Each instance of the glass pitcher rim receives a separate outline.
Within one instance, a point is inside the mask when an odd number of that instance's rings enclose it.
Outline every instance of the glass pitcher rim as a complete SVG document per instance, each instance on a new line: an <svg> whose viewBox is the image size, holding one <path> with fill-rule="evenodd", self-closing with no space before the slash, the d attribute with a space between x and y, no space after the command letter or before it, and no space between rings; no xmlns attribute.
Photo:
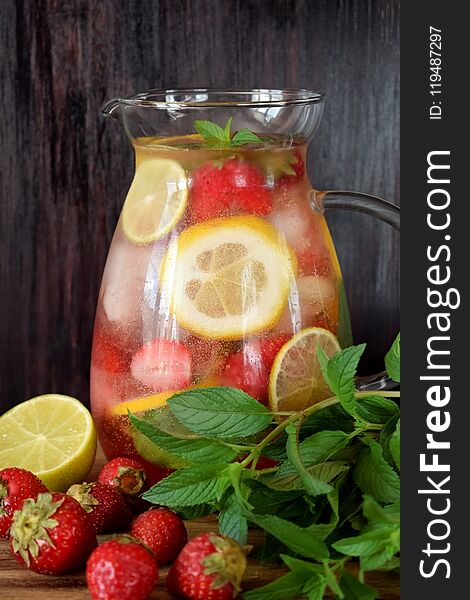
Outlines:
<svg viewBox="0 0 470 600"><path fill-rule="evenodd" d="M294 105L305 105L323 103L325 96L324 92L303 88L245 88L201 87L199 88L173 88L169 89L159 88L153 89L127 97L121 97L110 100L103 105L101 110L106 115L110 115L118 105L141 107L148 107L166 110L170 108L188 109L201 108L229 108L282 107ZM182 100L168 99L168 96L186 95L206 95L207 98ZM248 100L239 99L244 96L253 96ZM214 99L226 95L226 99ZM259 99L252 99L258 95Z"/></svg>

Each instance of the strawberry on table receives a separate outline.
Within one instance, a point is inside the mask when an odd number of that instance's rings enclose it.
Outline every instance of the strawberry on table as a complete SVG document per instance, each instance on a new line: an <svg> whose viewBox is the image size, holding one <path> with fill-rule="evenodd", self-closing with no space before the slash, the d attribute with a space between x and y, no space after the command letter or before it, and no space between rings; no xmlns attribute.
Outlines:
<svg viewBox="0 0 470 600"><path fill-rule="evenodd" d="M226 386L235 387L241 389L251 396L263 403L267 402L268 387L270 371L275 358L279 350L288 339L288 335L280 335L267 338L254 338L245 342L241 350L229 357L221 377L221 384Z"/></svg>
<svg viewBox="0 0 470 600"><path fill-rule="evenodd" d="M72 485L67 492L68 495L77 500L88 515L97 533L117 531L125 529L130 523L132 518L132 514L124 498L115 487L99 482L76 484Z"/></svg>
<svg viewBox="0 0 470 600"><path fill-rule="evenodd" d="M145 546L128 536L124 536L104 543L94 550L88 560L86 570L86 578L90 593L93 600L146 600L158 582L158 566L154 556Z"/></svg>
<svg viewBox="0 0 470 600"><path fill-rule="evenodd" d="M165 508L155 508L147 511L138 516L133 523L131 529L131 535L141 541L154 552L157 561L159 565L164 565L169 564L174 561L178 554L185 545L188 539L186 529L182 520L177 514L170 510Z"/></svg>
<svg viewBox="0 0 470 600"><path fill-rule="evenodd" d="M190 540L183 549L170 569L167 579L167 585L169 592L177 597L187 600L231 600L240 592L242 579L246 568L246 559L241 547L236 541L216 533L203 533Z"/></svg>
<svg viewBox="0 0 470 600"><path fill-rule="evenodd" d="M26 499L21 510L15 512L10 530L10 547L15 558L20 564L40 573L52 575L57 575L69 573L82 567L90 554L97 544L95 529L87 514L77 501L63 493L40 493L36 499Z"/></svg>
<svg viewBox="0 0 470 600"><path fill-rule="evenodd" d="M10 527L14 512L21 509L25 499L30 498L36 498L40 492L48 492L47 488L39 478L31 472L21 468L15 467L11 467L0 470L0 537L8 537L8 532Z"/></svg>
<svg viewBox="0 0 470 600"><path fill-rule="evenodd" d="M103 467L98 476L98 481L116 488L121 493L128 496L135 496L144 491L144 487L146 479L146 471L142 464L138 461L131 458L123 457L117 457L109 462Z"/></svg>

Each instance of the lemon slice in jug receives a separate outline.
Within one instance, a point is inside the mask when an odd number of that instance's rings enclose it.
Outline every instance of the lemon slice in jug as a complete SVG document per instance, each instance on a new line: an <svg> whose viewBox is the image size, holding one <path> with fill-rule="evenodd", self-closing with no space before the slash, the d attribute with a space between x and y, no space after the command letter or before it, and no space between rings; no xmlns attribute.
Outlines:
<svg viewBox="0 0 470 600"><path fill-rule="evenodd" d="M146 159L138 164L133 181L127 195L122 212L122 226L127 239L136 244L148 244L162 237L172 230L181 218L186 206L188 194L188 184L185 172L181 165L174 160L162 158Z"/></svg>
<svg viewBox="0 0 470 600"><path fill-rule="evenodd" d="M278 230L261 218L253 216L237 216L210 220L185 230L170 246L163 260L160 275L160 285L163 293L169 297L172 309L180 325L199 335L219 339L239 339L247 334L265 330L275 325L286 306L290 282L295 270L290 251Z"/></svg>
<svg viewBox="0 0 470 600"><path fill-rule="evenodd" d="M317 345L320 345L329 358L341 349L337 339L330 331L317 327L310 327L300 331L284 344L275 359L270 373L269 390L269 400L272 411L300 411L312 405L333 395L323 377L317 355Z"/></svg>

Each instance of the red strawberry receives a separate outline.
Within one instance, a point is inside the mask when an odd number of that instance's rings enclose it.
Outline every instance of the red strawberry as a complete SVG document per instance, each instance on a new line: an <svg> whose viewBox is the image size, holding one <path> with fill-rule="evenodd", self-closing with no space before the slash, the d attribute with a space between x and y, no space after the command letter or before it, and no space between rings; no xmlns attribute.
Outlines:
<svg viewBox="0 0 470 600"><path fill-rule="evenodd" d="M276 337L254 339L246 342L241 350L229 357L221 377L221 384L227 386L235 387L241 389L264 404L267 400L267 396L270 371L275 358L280 349L288 339L287 335L274 336Z"/></svg>
<svg viewBox="0 0 470 600"><path fill-rule="evenodd" d="M227 211L231 201L232 195L231 185L227 180L219 165L210 162L204 164L195 171L192 176L191 195L190 211L191 221L198 222L222 216Z"/></svg>
<svg viewBox="0 0 470 600"><path fill-rule="evenodd" d="M132 538L127 536L103 543L93 551L87 562L86 573L87 584L93 600L146 600L158 582L158 567L154 557L149 550Z"/></svg>
<svg viewBox="0 0 470 600"><path fill-rule="evenodd" d="M120 492L125 495L134 496L144 491L144 487L146 478L146 472L142 464L136 460L125 457L118 457L107 463L102 469L98 476L98 481L116 488Z"/></svg>
<svg viewBox="0 0 470 600"><path fill-rule="evenodd" d="M119 347L113 339L102 331L95 333L93 343L93 354L92 361L93 365L106 371L112 373L119 373L124 372L129 368L130 358L129 353L125 351L122 347Z"/></svg>
<svg viewBox="0 0 470 600"><path fill-rule="evenodd" d="M222 166L212 163L207 163L198 168L193 174L192 182L190 212L192 221L197 222L222 216L228 214L237 214L247 212L259 215L266 215L271 211L273 202L271 191L266 187L266 182L262 172L255 166L238 158L233 158L226 161Z"/></svg>
<svg viewBox="0 0 470 600"><path fill-rule="evenodd" d="M285 173L278 178L276 182L276 189L279 189L283 187L287 187L292 184L300 182L304 178L305 174L305 164L303 159L302 154L299 148L295 148L293 152L293 162L289 164L294 173L289 174Z"/></svg>
<svg viewBox="0 0 470 600"><path fill-rule="evenodd" d="M142 383L152 388L156 392L172 389L177 390L188 386L191 379L191 357L186 345L179 341L160 338L156 338L143 346L133 355L130 368L133 377Z"/></svg>
<svg viewBox="0 0 470 600"><path fill-rule="evenodd" d="M36 498L40 492L48 492L47 488L39 478L29 471L15 467L0 470L0 537L8 537L8 531L10 527L14 512L21 509L25 498Z"/></svg>
<svg viewBox="0 0 470 600"><path fill-rule="evenodd" d="M132 518L132 514L122 495L113 487L100 482L86 483L72 485L66 493L79 502L82 507L87 513L97 533L115 531L125 529L130 523Z"/></svg>
<svg viewBox="0 0 470 600"><path fill-rule="evenodd" d="M253 165L237 158L233 158L225 162L222 168L222 172L232 189L234 205L242 212L247 212L259 215L266 215L271 212L273 201L271 192L266 187L265 179L261 171Z"/></svg>
<svg viewBox="0 0 470 600"><path fill-rule="evenodd" d="M190 540L183 549L170 569L167 579L167 587L171 594L187 600L231 600L240 592L242 579L246 568L246 558L240 545L230 538L214 533L203 533Z"/></svg>
<svg viewBox="0 0 470 600"><path fill-rule="evenodd" d="M65 574L80 568L84 565L88 556L97 545L96 534L91 521L86 513L77 501L63 493L40 493L36 499L29 498L25 501L21 510L15 512L10 530L10 543L12 552L15 558L20 564L40 573L54 575Z"/></svg>
<svg viewBox="0 0 470 600"><path fill-rule="evenodd" d="M151 509L138 516L133 523L131 529L131 535L140 540L155 553L156 559L159 565L164 565L169 564L174 561L178 554L187 542L187 532L182 520L177 514L170 510L165 508Z"/></svg>

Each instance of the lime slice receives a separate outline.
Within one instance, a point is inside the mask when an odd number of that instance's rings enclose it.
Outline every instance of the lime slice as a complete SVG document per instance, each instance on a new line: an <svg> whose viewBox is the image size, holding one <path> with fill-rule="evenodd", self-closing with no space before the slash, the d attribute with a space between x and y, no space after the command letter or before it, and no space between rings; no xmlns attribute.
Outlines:
<svg viewBox="0 0 470 600"><path fill-rule="evenodd" d="M74 483L82 482L92 467L96 452L96 433L91 414L77 399L59 394L48 394L33 398L18 405L0 417L0 469L7 467L20 467L35 473L51 491L64 491Z"/></svg>
<svg viewBox="0 0 470 600"><path fill-rule="evenodd" d="M170 246L162 262L160 285L163 293L168 294L172 308L179 323L187 329L199 335L216 339L240 339L247 334L267 330L275 325L286 306L289 288L296 266L283 237L274 227L259 217L251 216L238 216L210 220L185 230Z"/></svg>
<svg viewBox="0 0 470 600"><path fill-rule="evenodd" d="M146 436L135 428L131 426L131 432L133 439L135 448L141 457L152 463L165 467L176 469L187 467L190 463L179 457L173 455L153 442ZM155 410L150 410L145 413L145 418L147 422L154 425L163 431L177 437L189 439L195 437L194 434L179 423L169 410L167 405Z"/></svg>
<svg viewBox="0 0 470 600"><path fill-rule="evenodd" d="M269 398L271 409L275 411L297 411L302 410L333 395L323 377L317 355L317 345L321 346L329 358L341 349L336 337L328 330L316 327L312 327L301 330L287 342L280 350L274 361L270 374L269 389Z"/></svg>
<svg viewBox="0 0 470 600"><path fill-rule="evenodd" d="M137 167L134 178L126 198L122 215L122 224L125 235L132 242L136 244L148 244L162 237L172 230L181 218L186 207L188 192L188 184L185 172L179 163L173 160L161 158L153 158L141 162Z"/></svg>

